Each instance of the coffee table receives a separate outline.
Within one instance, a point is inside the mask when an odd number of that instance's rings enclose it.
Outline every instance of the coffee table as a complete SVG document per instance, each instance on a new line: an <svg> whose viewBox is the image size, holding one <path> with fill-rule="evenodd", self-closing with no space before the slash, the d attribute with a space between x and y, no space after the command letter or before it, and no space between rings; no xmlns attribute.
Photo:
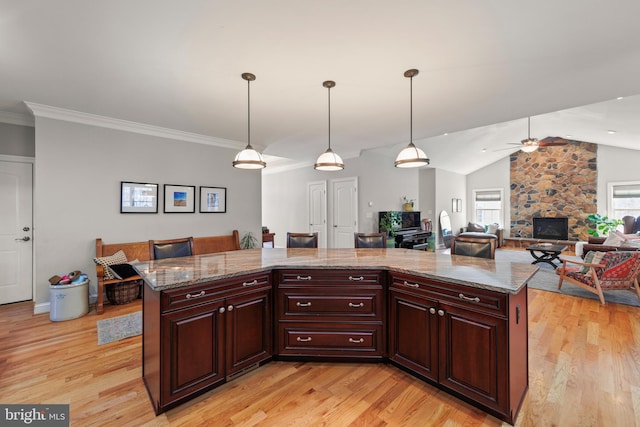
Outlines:
<svg viewBox="0 0 640 427"><path fill-rule="evenodd" d="M559 255L565 250L567 249L567 245L539 244L535 244L524 248L529 251L535 260L531 264L537 264L543 262L550 264L555 270L559 265L555 264L554 261L559 259ZM536 252L542 253L538 256Z"/></svg>

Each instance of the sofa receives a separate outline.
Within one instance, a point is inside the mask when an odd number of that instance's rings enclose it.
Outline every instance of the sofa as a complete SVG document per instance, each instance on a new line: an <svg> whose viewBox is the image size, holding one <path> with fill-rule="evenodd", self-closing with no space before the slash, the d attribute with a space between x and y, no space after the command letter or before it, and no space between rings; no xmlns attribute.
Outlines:
<svg viewBox="0 0 640 427"><path fill-rule="evenodd" d="M504 229L500 228L498 224L490 224L486 226L476 223L469 222L469 223L466 227L462 227L460 230L459 236L464 236L478 238L496 238L496 249L503 246Z"/></svg>

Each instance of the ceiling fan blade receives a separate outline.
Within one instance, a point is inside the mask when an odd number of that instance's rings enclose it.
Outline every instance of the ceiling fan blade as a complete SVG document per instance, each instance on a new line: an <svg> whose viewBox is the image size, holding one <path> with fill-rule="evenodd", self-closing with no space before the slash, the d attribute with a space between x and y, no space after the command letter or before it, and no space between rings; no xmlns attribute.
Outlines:
<svg viewBox="0 0 640 427"><path fill-rule="evenodd" d="M562 146L567 145L567 143L558 141L559 142L540 142L538 145L542 147L558 146Z"/></svg>
<svg viewBox="0 0 640 427"><path fill-rule="evenodd" d="M540 146L560 146L567 145L568 141L563 138L559 137L547 137L538 142Z"/></svg>

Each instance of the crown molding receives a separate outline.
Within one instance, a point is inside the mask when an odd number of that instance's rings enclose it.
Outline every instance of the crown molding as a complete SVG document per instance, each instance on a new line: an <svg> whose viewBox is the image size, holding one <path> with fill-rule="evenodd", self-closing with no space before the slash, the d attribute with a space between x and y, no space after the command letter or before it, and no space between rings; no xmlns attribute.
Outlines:
<svg viewBox="0 0 640 427"><path fill-rule="evenodd" d="M35 127L34 120L34 116L16 113L4 111L0 111L0 123L4 123L23 126L31 127Z"/></svg>
<svg viewBox="0 0 640 427"><path fill-rule="evenodd" d="M187 132L130 121L103 116L71 110L35 103L25 101L26 106L32 111L35 116L99 127L112 129L182 141L235 149L240 149L244 148L246 144L241 142L212 137L200 134Z"/></svg>

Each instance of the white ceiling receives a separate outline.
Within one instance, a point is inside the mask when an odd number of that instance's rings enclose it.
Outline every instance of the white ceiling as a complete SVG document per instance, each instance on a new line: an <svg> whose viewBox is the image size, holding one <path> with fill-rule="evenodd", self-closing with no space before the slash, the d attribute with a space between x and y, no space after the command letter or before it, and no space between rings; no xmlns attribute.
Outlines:
<svg viewBox="0 0 640 427"><path fill-rule="evenodd" d="M29 113L25 101L235 141L242 147L247 141L247 84L239 75L250 71L258 77L251 85L251 143L268 155L286 158L269 164L311 163L327 147L327 92L321 82L334 79L336 87L331 90L331 141L333 149L347 159L366 149L377 149L393 158L409 140L409 80L402 75L409 67L421 70L413 81L413 140L431 156L431 166L466 174L509 154L506 144L526 138L526 116L531 116L532 137L557 136L640 149L640 96L640 56L639 0L542 0L523 2L508 0L393 0L268 0L221 1L201 0L108 0L0 0L0 110L5 117Z"/></svg>

